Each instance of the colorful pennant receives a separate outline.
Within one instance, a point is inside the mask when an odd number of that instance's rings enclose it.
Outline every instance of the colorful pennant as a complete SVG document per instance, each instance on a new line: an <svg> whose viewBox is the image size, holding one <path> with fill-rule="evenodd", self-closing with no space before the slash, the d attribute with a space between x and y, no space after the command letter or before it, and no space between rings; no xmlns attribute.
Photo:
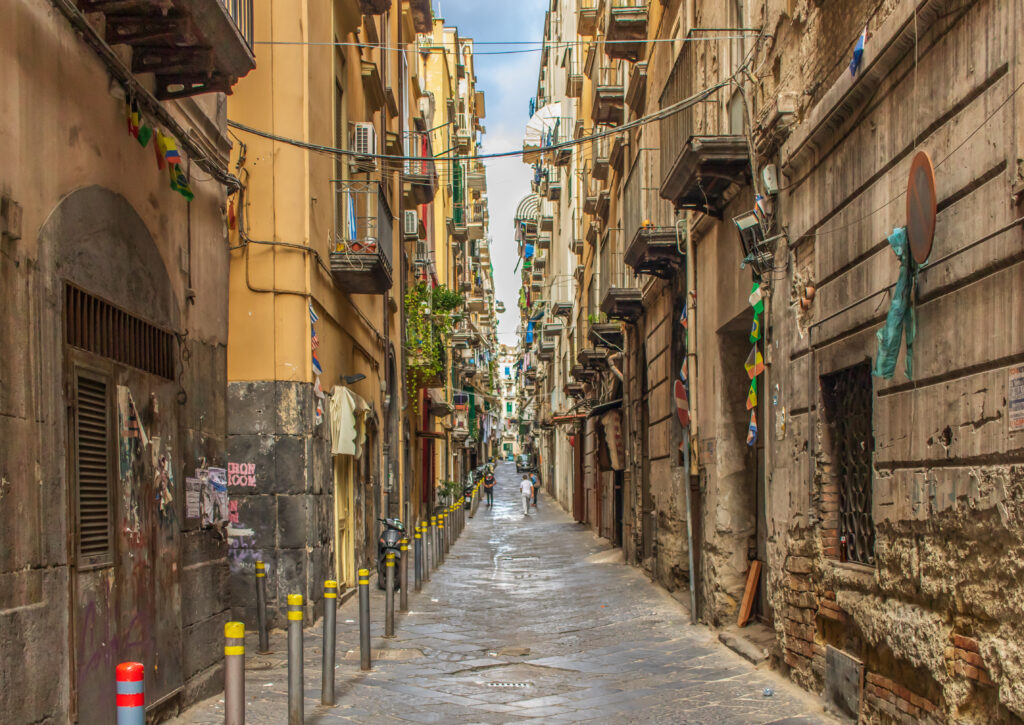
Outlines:
<svg viewBox="0 0 1024 725"><path fill-rule="evenodd" d="M766 369L763 360L763 356L755 344L744 364L748 377L753 379L760 375Z"/></svg>
<svg viewBox="0 0 1024 725"><path fill-rule="evenodd" d="M168 170L170 178L170 185L171 189L177 192L191 202L194 198L194 194L190 186L186 175L178 165L169 165Z"/></svg>
<svg viewBox="0 0 1024 725"><path fill-rule="evenodd" d="M757 405L757 380L755 378L751 380L746 403L746 409L753 410Z"/></svg>
<svg viewBox="0 0 1024 725"><path fill-rule="evenodd" d="M758 430L755 411L752 410L746 439L747 445L751 447L754 446L757 440Z"/></svg>
<svg viewBox="0 0 1024 725"><path fill-rule="evenodd" d="M755 313L753 320L752 328L749 337L749 341L753 344L759 341L761 337L760 317Z"/></svg>
<svg viewBox="0 0 1024 725"><path fill-rule="evenodd" d="M755 315L760 315L764 309L763 295L760 283L754 282L748 301L751 306L754 310Z"/></svg>

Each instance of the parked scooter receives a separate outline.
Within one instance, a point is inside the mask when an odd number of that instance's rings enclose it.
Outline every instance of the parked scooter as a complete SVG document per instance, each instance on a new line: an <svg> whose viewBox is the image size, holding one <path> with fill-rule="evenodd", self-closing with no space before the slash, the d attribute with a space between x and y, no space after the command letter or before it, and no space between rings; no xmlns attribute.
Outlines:
<svg viewBox="0 0 1024 725"><path fill-rule="evenodd" d="M382 590L386 588L386 557L388 552L394 552L395 568L394 587L396 592L400 587L397 567L401 566L401 542L405 537L405 527L401 519L393 518L377 520L385 526L378 539L378 552L377 563L378 587Z"/></svg>

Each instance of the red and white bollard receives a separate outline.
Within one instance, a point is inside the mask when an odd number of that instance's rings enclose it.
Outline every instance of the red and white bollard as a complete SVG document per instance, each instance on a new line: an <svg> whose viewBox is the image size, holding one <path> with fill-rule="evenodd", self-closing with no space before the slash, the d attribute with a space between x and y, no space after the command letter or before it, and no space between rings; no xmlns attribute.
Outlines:
<svg viewBox="0 0 1024 725"><path fill-rule="evenodd" d="M120 663L116 668L116 701L117 725L145 725L144 667L142 663L133 662Z"/></svg>

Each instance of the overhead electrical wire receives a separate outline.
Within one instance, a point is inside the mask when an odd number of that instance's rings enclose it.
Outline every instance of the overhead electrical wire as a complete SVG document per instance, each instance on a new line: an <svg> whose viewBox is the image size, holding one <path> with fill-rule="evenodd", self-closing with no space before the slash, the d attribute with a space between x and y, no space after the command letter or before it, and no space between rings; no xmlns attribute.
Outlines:
<svg viewBox="0 0 1024 725"><path fill-rule="evenodd" d="M287 137L261 130L229 119L227 123L229 127L274 141L325 154L342 156L379 159L388 162L447 162L479 160L520 156L526 153L532 155L541 155L591 142L597 139L618 135L630 130L662 119L699 103L718 90L733 83L733 76L699 92L646 116L639 118L616 127L593 133L583 138L572 139L526 151L519 150L467 155L439 156L430 157L359 153L353 150L313 143Z"/></svg>

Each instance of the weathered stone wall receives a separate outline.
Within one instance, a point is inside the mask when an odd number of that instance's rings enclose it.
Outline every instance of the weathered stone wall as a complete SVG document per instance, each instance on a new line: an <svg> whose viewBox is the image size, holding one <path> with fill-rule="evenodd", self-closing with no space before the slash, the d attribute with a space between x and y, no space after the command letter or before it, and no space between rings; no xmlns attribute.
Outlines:
<svg viewBox="0 0 1024 725"><path fill-rule="evenodd" d="M287 381L261 381L257 382L233 382L228 385L228 453L230 462L255 464L256 486L229 487L230 496L237 502L238 527L252 532L233 538L229 555L231 566L231 601L233 614L244 621L255 621L254 561L263 560L267 571L268 620L272 626L284 626L284 606L288 594L300 593L312 605L305 610L309 619L316 618L322 607L323 580L334 578L333 518L334 514L334 467L331 452L329 420L313 425L313 384ZM358 498L354 509L360 510Z"/></svg>
<svg viewBox="0 0 1024 725"><path fill-rule="evenodd" d="M772 293L773 377L782 390L771 420L786 422L771 434L769 594L786 663L796 681L817 690L828 680L825 646L840 648L865 663L866 683L859 716L869 722L1015 721L1024 716L1023 630L1024 433L1012 433L1007 419L1009 368L1024 359L1018 314L1022 281L1020 210L1011 197L1019 149L1019 105L1006 101L1018 84L1020 4L983 1L968 3L919 3L915 46L913 3L903 2L824 4L797 3L793 16L769 2L769 26L775 28L772 80L765 83L766 100L782 89L801 97L800 123L780 151L785 191L780 200L791 246L778 252L787 274ZM938 223L929 263L920 273L913 380L905 376L902 354L893 380L873 378L873 512L876 539L872 566L842 563L838 537L841 469L833 458L832 431L824 415L819 377L876 357L876 333L884 319L899 267L885 239L894 227L906 224L904 190L910 161L918 149L928 150L936 167ZM870 35L864 62L879 64L852 79L844 61L866 21ZM802 313L788 286L817 288L810 312Z"/></svg>

